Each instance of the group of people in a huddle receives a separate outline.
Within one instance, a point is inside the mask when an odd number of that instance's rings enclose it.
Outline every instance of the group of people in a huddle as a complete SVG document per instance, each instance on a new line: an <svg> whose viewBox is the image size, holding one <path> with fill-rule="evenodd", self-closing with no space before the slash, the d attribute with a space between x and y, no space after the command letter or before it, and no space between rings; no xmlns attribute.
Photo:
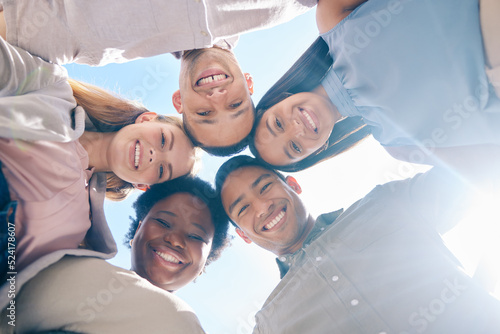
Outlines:
<svg viewBox="0 0 500 334"><path fill-rule="evenodd" d="M495 333L500 331L500 302L468 275L440 237L459 222L478 189L496 190L500 185L500 73L499 3L492 0L316 0L262 1L242 0L100 1L0 0L0 244L1 248L0 323L1 333L205 333L196 315L174 292L196 279L229 246L231 223L240 237L275 254L282 279L257 314L254 333ZM396 159L434 167L410 179L380 185L350 207L313 217L298 196L302 190L296 180L280 173L302 171L350 149L371 135ZM72 62L97 66L133 60L170 52L180 60L179 90L172 94L172 104L181 117L160 114L98 87L69 78L63 64ZM282 24L314 7L320 36L258 102L252 101L253 77L242 71L231 49L241 34ZM130 271L107 263L118 249L105 218L104 199L120 201L136 190L143 191L134 203L135 215L126 238L131 250ZM232 156L219 168L213 185L195 176L201 150L217 156ZM253 157L237 154L249 147ZM9 317L15 304L15 322Z"/></svg>

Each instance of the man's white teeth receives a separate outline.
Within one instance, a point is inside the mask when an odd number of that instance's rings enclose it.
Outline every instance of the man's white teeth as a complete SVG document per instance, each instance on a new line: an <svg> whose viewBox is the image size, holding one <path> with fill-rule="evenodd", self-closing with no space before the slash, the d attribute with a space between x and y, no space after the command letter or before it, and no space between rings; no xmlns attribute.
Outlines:
<svg viewBox="0 0 500 334"><path fill-rule="evenodd" d="M158 251L155 251L156 255L157 254L163 259L168 262L174 263L176 264L180 264L181 262L176 258L175 257L168 254L162 253Z"/></svg>
<svg viewBox="0 0 500 334"><path fill-rule="evenodd" d="M271 229L272 228L281 221L281 220L284 216L285 215L285 211L283 209L272 221L264 226L264 229L267 230Z"/></svg>
<svg viewBox="0 0 500 334"><path fill-rule="evenodd" d="M307 111L303 110L302 109L302 113L305 117L311 126L314 130L315 131L317 130L317 126L316 125Z"/></svg>
<svg viewBox="0 0 500 334"><path fill-rule="evenodd" d="M135 167L137 168L139 164L140 152L140 145L138 141L135 146L135 159L134 164L135 162Z"/></svg>
<svg viewBox="0 0 500 334"><path fill-rule="evenodd" d="M203 78L198 81L198 84L206 84L210 83L214 81L219 81L225 79L226 79L226 75L222 74L220 74L218 75L210 76Z"/></svg>

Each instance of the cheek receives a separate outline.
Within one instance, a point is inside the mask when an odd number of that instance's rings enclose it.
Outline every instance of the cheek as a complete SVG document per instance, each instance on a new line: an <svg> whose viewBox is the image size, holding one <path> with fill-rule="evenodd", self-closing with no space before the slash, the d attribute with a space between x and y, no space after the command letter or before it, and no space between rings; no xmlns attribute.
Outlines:
<svg viewBox="0 0 500 334"><path fill-rule="evenodd" d="M192 245L191 250L192 257L194 262L197 264L194 266L202 269L210 253L211 248L211 244L209 245L208 245L204 243L201 245L199 244L195 245L197 244Z"/></svg>
<svg viewBox="0 0 500 334"><path fill-rule="evenodd" d="M258 149L259 151L274 141L275 138L265 129L265 125L261 123L256 131L255 138L255 145Z"/></svg>
<svg viewBox="0 0 500 334"><path fill-rule="evenodd" d="M328 138L328 136L325 136L324 141L322 137L321 138L314 140L308 141L304 146L304 157L308 156L313 153L320 149L324 144Z"/></svg>

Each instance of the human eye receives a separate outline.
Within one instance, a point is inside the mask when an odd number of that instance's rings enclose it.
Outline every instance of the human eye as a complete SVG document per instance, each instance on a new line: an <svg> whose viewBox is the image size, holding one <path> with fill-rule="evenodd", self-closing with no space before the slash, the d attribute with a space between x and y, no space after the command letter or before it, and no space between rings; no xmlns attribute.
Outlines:
<svg viewBox="0 0 500 334"><path fill-rule="evenodd" d="M261 194L265 192L272 184L272 182L270 182L266 184L261 188L260 192Z"/></svg>
<svg viewBox="0 0 500 334"><path fill-rule="evenodd" d="M302 152L301 148L292 141L291 143L291 147L294 152L295 150L295 152L300 154Z"/></svg>
<svg viewBox="0 0 500 334"><path fill-rule="evenodd" d="M192 240L200 241L206 243L206 241L200 236L195 234L191 234L190 236L189 234L189 238L194 239Z"/></svg>
<svg viewBox="0 0 500 334"><path fill-rule="evenodd" d="M164 173L164 169L163 165L160 165L159 170L159 179L160 179L162 178Z"/></svg>
<svg viewBox="0 0 500 334"><path fill-rule="evenodd" d="M210 111L204 111L202 112L197 112L198 115L203 116L207 116L212 112Z"/></svg>
<svg viewBox="0 0 500 334"><path fill-rule="evenodd" d="M165 138L164 132L162 130L161 132L161 148L163 148L165 144L166 139Z"/></svg>
<svg viewBox="0 0 500 334"><path fill-rule="evenodd" d="M275 123L277 128L281 130L283 129L282 123L280 122L278 118L275 118Z"/></svg>
<svg viewBox="0 0 500 334"><path fill-rule="evenodd" d="M245 205L243 206L242 206L238 213L238 217L240 217L248 207L250 205Z"/></svg>
<svg viewBox="0 0 500 334"><path fill-rule="evenodd" d="M239 107L243 102L244 101L239 101L239 102L231 104L229 107L232 109L235 109Z"/></svg>
<svg viewBox="0 0 500 334"><path fill-rule="evenodd" d="M165 220L160 218L157 218L153 220L155 220L155 221L164 227L169 228L170 228L170 224Z"/></svg>

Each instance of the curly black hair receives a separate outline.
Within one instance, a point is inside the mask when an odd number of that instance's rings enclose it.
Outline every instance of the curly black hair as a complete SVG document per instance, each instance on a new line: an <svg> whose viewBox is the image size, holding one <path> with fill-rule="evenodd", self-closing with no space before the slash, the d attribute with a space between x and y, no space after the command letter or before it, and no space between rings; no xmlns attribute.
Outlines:
<svg viewBox="0 0 500 334"><path fill-rule="evenodd" d="M188 193L202 200L210 210L215 229L211 250L206 262L206 265L218 259L225 248L230 245L230 237L228 233L229 222L220 203L217 198L214 188L207 182L197 177L189 176L183 176L173 180L153 185L145 192L139 196L133 205L136 215L135 219L130 216L131 224L125 238L124 244L130 248L130 242L134 237L140 221L144 219L152 208L156 203L177 193Z"/></svg>

